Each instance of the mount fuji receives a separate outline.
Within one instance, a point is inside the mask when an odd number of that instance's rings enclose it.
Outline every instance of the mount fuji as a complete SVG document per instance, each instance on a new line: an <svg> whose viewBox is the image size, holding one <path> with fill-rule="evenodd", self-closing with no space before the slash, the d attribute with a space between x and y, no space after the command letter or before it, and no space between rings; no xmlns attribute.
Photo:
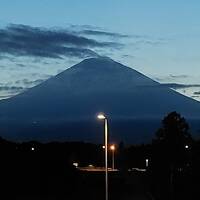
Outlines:
<svg viewBox="0 0 200 200"><path fill-rule="evenodd" d="M196 120L200 119L200 103L188 97L182 95L171 89L166 87L131 68L127 67L108 58L101 57L99 58L92 58L84 60L61 73L34 87L20 94L8 99L0 101L0 136L14 140L42 140L46 141L59 140L102 142L103 134L102 123L97 121L96 117L97 113L102 112L107 115L109 122L110 139L114 141L124 141L130 143L146 142L151 140L163 117L172 111L176 111L189 120Z"/></svg>

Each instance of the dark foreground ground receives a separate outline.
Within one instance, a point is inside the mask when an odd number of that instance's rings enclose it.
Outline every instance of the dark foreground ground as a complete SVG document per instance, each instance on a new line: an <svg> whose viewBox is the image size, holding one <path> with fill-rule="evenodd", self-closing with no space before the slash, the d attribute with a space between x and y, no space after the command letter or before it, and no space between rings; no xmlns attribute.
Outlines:
<svg viewBox="0 0 200 200"><path fill-rule="evenodd" d="M92 172L80 171L73 166L74 161L78 161L83 168L89 164L94 164L94 166L103 166L104 162L104 153L101 146L81 143L66 143L62 144L58 143L44 144L34 143L14 144L0 139L0 200L8 199L15 200L62 200L66 199L71 200L105 200L105 175L103 171L99 172L91 171ZM131 147L120 151L120 147L118 147L116 155L116 166L121 171L109 172L109 200L177 200L200 199L200 149L198 144L193 150L189 148L190 157L188 157L186 164L179 167L170 167L165 163L166 157L161 154L161 157L155 158L148 153L151 152L151 146ZM137 171L127 171L132 167L144 168L147 155L150 163L145 172Z"/></svg>
<svg viewBox="0 0 200 200"><path fill-rule="evenodd" d="M19 184L15 183L14 189L13 187L2 196L1 199L7 198L10 199L23 200L27 199L34 200L40 199L49 200L64 200L62 199L77 200L83 199L92 200L105 200L105 191L104 172L80 172L78 176L74 179L69 180L59 177L53 177L49 176L49 177L46 181L42 182L41 181L37 183L34 181L31 183L28 181L22 185L20 180ZM111 172L109 175L109 200L145 200L152 199L150 194L147 189L145 183L145 174L141 173L128 173ZM13 185L11 182L10 186Z"/></svg>
<svg viewBox="0 0 200 200"><path fill-rule="evenodd" d="M31 172L27 166L20 166L20 169L15 168L11 174L1 173L1 184L2 182L0 199L25 200L65 200L63 199L76 200L84 199L91 200L105 200L105 176L104 172L92 172L78 171L74 168L58 169L54 163L49 164L39 169L41 174L36 174L35 165ZM125 171L123 172L109 172L109 200L178 200L199 199L199 180L196 176L196 184L192 177L189 178L182 175L174 180L173 188L170 188L167 182L163 179L162 175L152 180L148 172L130 171L132 172ZM173 189L172 193L170 193L170 189ZM10 169L13 168L11 164Z"/></svg>
<svg viewBox="0 0 200 200"><path fill-rule="evenodd" d="M7 153L5 148L4 151L1 151L0 160L0 199L23 200L38 200L42 199L47 200L64 200L62 199L77 200L83 199L92 200L101 200L105 199L105 175L104 171L98 172L91 172L81 171L75 168L70 161L70 157L64 157L60 154L54 154L55 149L46 153L46 149L39 152L35 151L7 151ZM138 200L149 199L149 198L146 186L146 174L142 172L129 172L125 169L124 172L109 172L109 200L125 200L134 199Z"/></svg>

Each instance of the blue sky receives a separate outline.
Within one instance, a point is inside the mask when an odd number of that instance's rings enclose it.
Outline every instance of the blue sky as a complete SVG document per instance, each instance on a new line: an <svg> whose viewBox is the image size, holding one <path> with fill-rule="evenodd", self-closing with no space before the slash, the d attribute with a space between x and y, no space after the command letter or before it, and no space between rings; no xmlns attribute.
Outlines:
<svg viewBox="0 0 200 200"><path fill-rule="evenodd" d="M35 85L67 68L88 56L98 53L99 55L108 56L141 72L162 83L174 83L183 84L177 90L184 94L199 100L200 82L200 17L200 2L196 0L185 1L177 0L156 0L152 1L146 0L87 0L83 1L79 0L60 0L56 1L42 0L0 0L0 31L6 34L5 40L0 40L0 57L0 98L8 97ZM64 34L64 43L69 42L69 36L80 42L78 43L67 43L68 47L73 47L73 49L68 49L60 54L61 46L54 46L51 50L45 49L37 43L43 52L38 52L31 50L33 43L30 39L34 36L43 37L47 36L51 38L52 33L56 35L55 42ZM12 39L18 32L13 36L13 31L19 28L25 34L30 31L29 39L20 52L18 48L11 47L7 48L5 41ZM79 49L84 49L85 55L80 55ZM18 46L21 41L14 41ZM58 51L53 53L54 48Z"/></svg>

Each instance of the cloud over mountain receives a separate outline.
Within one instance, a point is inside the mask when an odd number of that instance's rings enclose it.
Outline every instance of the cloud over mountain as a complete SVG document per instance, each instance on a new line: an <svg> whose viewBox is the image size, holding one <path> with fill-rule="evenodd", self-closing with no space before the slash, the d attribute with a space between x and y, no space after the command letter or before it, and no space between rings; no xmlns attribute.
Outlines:
<svg viewBox="0 0 200 200"><path fill-rule="evenodd" d="M6 55L21 56L25 56L47 58L54 58L71 57L75 57L82 58L90 56L99 56L94 50L94 48L118 48L122 46L121 44L115 42L107 41L104 42L95 40L96 39L91 39L76 33L69 30L61 29L55 29L36 27L18 24L11 24L5 28L0 30L0 56ZM100 32L95 32L95 34L100 34ZM106 34L106 32L103 33Z"/></svg>

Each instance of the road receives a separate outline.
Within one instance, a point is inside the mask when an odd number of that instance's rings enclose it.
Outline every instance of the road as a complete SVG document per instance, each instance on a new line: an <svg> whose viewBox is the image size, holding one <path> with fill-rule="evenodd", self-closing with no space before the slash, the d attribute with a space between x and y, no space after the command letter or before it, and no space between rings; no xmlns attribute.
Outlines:
<svg viewBox="0 0 200 200"><path fill-rule="evenodd" d="M17 200L23 200L27 199L34 200L61 200L65 199L76 200L85 200L83 199L92 200L105 200L105 174L103 170L98 171L92 170L88 171L88 169L85 171L79 171L79 175L73 179L73 183L71 183L72 180L63 179L61 183L59 182L54 182L55 184L52 188L52 192L48 191L49 195L44 195L35 196L31 195L21 196L18 198L14 198ZM146 172L142 171L128 171L124 172L116 171L109 171L109 200L154 200L148 192L146 181ZM57 180L62 180L60 179L54 179Z"/></svg>
<svg viewBox="0 0 200 200"><path fill-rule="evenodd" d="M151 195L148 191L146 181L146 176L145 172L141 172L135 171L122 173L118 171L114 171L116 172L109 172L109 200L153 200L153 198ZM99 199L104 199L104 172L85 171L85 172L82 171L83 175L85 191L90 197L92 199L98 200Z"/></svg>

